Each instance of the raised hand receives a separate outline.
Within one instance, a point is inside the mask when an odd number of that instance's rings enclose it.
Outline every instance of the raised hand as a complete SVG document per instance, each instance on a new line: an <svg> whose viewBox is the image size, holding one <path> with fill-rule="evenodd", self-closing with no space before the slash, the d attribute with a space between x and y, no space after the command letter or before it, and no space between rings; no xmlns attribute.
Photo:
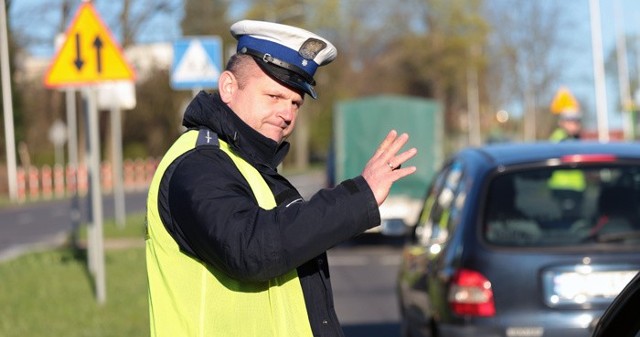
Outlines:
<svg viewBox="0 0 640 337"><path fill-rule="evenodd" d="M405 167L401 167L401 165L417 154L417 148L412 148L401 153L398 153L407 142L409 138L408 134L404 133L398 136L397 131L391 130L370 159L364 168L362 175L369 185L374 194L378 205L382 204L389 194L390 189L394 182L417 171L415 166Z"/></svg>

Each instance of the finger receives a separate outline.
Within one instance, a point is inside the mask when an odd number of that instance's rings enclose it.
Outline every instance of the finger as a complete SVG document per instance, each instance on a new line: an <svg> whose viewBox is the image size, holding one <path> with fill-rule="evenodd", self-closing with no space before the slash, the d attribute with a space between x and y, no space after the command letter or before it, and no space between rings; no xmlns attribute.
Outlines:
<svg viewBox="0 0 640 337"><path fill-rule="evenodd" d="M397 155L397 154L408 141L410 136L406 133L404 133L399 136L395 138L391 144L389 145L388 150L386 154L388 155L388 158L391 158Z"/></svg>
<svg viewBox="0 0 640 337"><path fill-rule="evenodd" d="M396 168L400 168L400 166L410 159L414 157L417 153L417 149L416 148L412 148L394 157L392 163Z"/></svg>
<svg viewBox="0 0 640 337"><path fill-rule="evenodd" d="M391 130L387 135L378 148L375 154L373 156L378 157L382 155L386 152L388 151L389 146L393 143L397 136L397 131L395 130Z"/></svg>
<svg viewBox="0 0 640 337"><path fill-rule="evenodd" d="M416 166L410 166L408 167L399 168L397 169L392 171L392 181L394 182L400 179L412 174L417 171L417 170Z"/></svg>
<svg viewBox="0 0 640 337"><path fill-rule="evenodd" d="M413 157L417 154L417 150L416 148L412 148L408 150L389 158L386 162L389 167L393 170L400 168L402 164Z"/></svg>

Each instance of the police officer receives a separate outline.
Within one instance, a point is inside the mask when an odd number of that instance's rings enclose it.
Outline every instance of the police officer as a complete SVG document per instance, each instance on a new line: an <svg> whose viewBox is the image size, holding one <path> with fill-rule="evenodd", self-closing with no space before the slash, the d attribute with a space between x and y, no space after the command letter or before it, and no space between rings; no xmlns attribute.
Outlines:
<svg viewBox="0 0 640 337"><path fill-rule="evenodd" d="M559 204L565 218L570 219L579 219L582 215L582 204L586 187L586 180L583 172L579 170L564 169L554 171L549 181L548 185L553 195ZM582 126L581 113L577 110L571 109L566 111L562 111L558 117L558 126L553 132L550 137L550 141L556 142L573 141L580 140L581 136Z"/></svg>
<svg viewBox="0 0 640 337"><path fill-rule="evenodd" d="M579 111L569 110L560 113L558 117L558 127L551 133L550 140L556 142L570 140L579 140L581 137L582 126L581 115Z"/></svg>
<svg viewBox="0 0 640 337"><path fill-rule="evenodd" d="M237 51L219 77L217 93L200 92L186 108L182 124L188 129L172 146L161 161L151 184L148 198L146 251L149 286L150 328L152 336L309 336L343 336L334 308L326 250L380 223L378 206L385 200L393 183L416 171L414 166L399 167L416 154L416 149L401 150L408 140L408 135L390 131L364 168L361 175L338 184L335 188L321 190L307 200L276 170L289 150L288 136L292 133L305 94L316 98L314 75L317 68L335 60L336 48L324 38L300 28L267 22L244 20L231 25L231 33L238 40Z"/></svg>

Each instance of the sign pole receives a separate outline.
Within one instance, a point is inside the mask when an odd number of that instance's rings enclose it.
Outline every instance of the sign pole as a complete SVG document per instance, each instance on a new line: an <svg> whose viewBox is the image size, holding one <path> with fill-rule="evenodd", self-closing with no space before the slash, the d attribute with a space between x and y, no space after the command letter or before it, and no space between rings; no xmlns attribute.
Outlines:
<svg viewBox="0 0 640 337"><path fill-rule="evenodd" d="M87 210L86 214L87 230L87 242L86 247L87 265L91 276L95 276L96 263L95 254L95 227L93 221L94 217L93 214L92 183L91 181L94 177L91 170L91 142L89 134L90 126L90 120L89 116L91 108L88 88L83 88L82 92L82 100L85 128L85 146L84 150L85 156L85 164L87 168L86 175L87 173L88 191L85 200Z"/></svg>
<svg viewBox="0 0 640 337"><path fill-rule="evenodd" d="M95 289L98 302L101 304L106 301L106 294L104 256L103 235L103 221L102 196L100 182L100 153L99 134L98 115L95 88L88 87L85 91L87 102L87 111L88 135L87 140L89 144L89 156L87 157L90 176L90 192L92 215L91 229L89 235L89 243L91 250L89 261L91 266L90 270L94 273Z"/></svg>
<svg viewBox="0 0 640 337"><path fill-rule="evenodd" d="M115 217L116 223L119 228L123 228L125 225L125 199L123 183L123 174L122 170L123 166L122 141L122 135L121 110L119 106L114 102L111 108L110 115L112 135L112 177L113 185L114 207Z"/></svg>
<svg viewBox="0 0 640 337"><path fill-rule="evenodd" d="M95 280L96 297L99 303L105 303L106 297L103 233L103 216L100 171L100 158L99 128L96 86L101 83L117 80L133 81L136 77L133 69L125 59L121 49L92 5L91 1L84 0L81 4L72 22L66 31L64 41L58 50L44 78L44 85L49 88L61 88L83 87L83 95L86 103L87 139L87 161L90 174L90 190L88 195L92 220L88 233L88 267ZM75 152L76 147L75 98L72 90L67 90L69 136L69 159L71 164L75 164L74 178L77 186L78 178L77 174L78 168ZM72 203L71 217L74 222L80 218L76 201L78 191L76 186L76 197Z"/></svg>
<svg viewBox="0 0 640 337"><path fill-rule="evenodd" d="M70 215L72 228L71 239L72 246L76 249L78 248L78 235L81 219L81 214L79 206L78 177L78 170L79 166L78 159L77 120L76 97L76 90L69 88L65 89L66 99L66 115L68 132L68 163L67 167L71 169L71 175L67 177L72 181L67 181L68 185L69 183L74 187L72 190Z"/></svg>

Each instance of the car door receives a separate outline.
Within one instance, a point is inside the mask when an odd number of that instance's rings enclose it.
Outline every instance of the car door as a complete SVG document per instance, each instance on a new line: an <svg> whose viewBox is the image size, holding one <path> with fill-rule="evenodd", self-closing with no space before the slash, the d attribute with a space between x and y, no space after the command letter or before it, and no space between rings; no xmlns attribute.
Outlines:
<svg viewBox="0 0 640 337"><path fill-rule="evenodd" d="M451 216L457 216L451 213L451 207L455 200L462 171L460 163L455 161L443 168L434 181L425 200L423 209L421 213L413 235L403 249L403 257L399 276L401 303L404 315L416 325L425 326L431 318L430 307L427 291L427 276L432 260L439 254L441 245L448 238L447 229Z"/></svg>

